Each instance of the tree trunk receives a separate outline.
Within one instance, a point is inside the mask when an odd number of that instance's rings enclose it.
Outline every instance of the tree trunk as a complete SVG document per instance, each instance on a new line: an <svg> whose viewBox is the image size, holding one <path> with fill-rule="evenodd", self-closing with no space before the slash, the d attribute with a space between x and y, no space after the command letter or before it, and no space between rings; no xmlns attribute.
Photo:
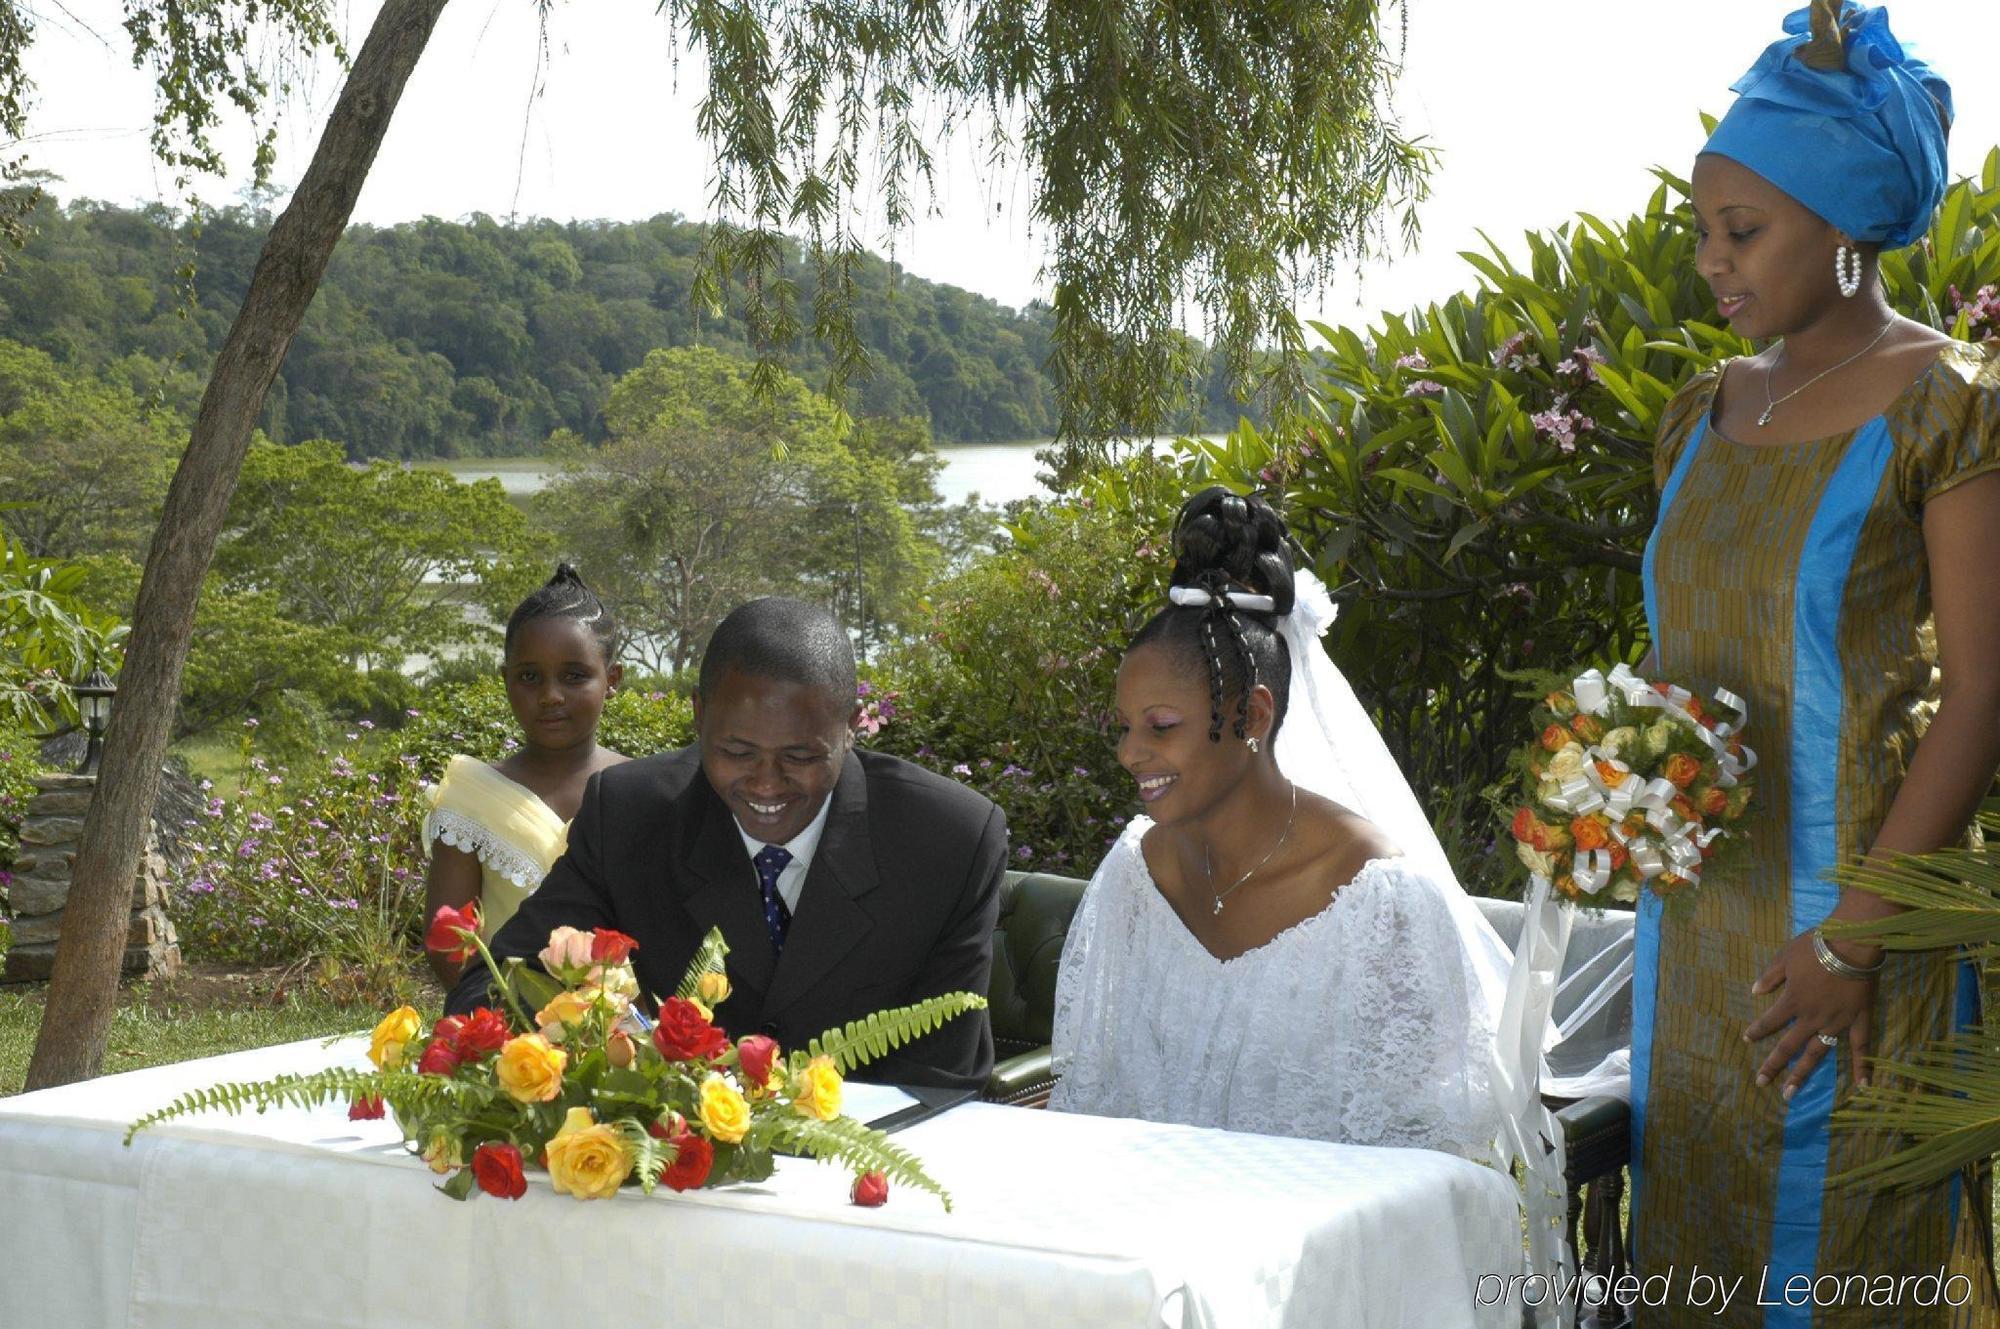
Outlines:
<svg viewBox="0 0 2000 1329"><path fill-rule="evenodd" d="M362 46L311 162L290 203L272 228L236 320L214 364L184 457L175 473L145 565L116 703L101 759L100 774L81 838L43 1017L25 1087L33 1090L97 1075L117 998L134 879L166 755L199 592L238 479L255 421L346 225L408 79L447 0L386 0Z"/></svg>

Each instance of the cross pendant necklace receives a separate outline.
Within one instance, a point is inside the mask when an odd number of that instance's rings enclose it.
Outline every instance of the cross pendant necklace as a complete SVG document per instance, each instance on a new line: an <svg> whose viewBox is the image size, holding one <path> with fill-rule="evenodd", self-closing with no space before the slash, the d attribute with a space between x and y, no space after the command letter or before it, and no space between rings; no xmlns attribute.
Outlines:
<svg viewBox="0 0 2000 1329"><path fill-rule="evenodd" d="M1204 845L1204 869L1208 879L1214 902L1212 915L1219 915L1223 910L1226 899L1247 882L1266 864L1285 843L1288 838L1296 817L1298 794L1297 784L1293 782L1291 786L1292 796L1291 810L1283 831L1275 844L1254 866L1240 876L1225 890L1215 893L1210 846Z"/></svg>
<svg viewBox="0 0 2000 1329"><path fill-rule="evenodd" d="M1797 396L1825 377L1853 363L1874 349L1895 325L1896 319L1893 315L1869 343L1856 353L1818 373L1782 396L1772 399L1772 378L1775 367L1767 368L1764 378L1767 406L1757 420L1757 426L1763 427L1769 424L1777 407Z"/></svg>

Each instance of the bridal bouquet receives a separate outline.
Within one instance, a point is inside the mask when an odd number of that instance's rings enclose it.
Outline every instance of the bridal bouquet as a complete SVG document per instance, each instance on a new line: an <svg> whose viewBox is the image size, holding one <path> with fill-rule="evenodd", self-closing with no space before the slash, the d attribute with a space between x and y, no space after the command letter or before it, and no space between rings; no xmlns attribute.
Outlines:
<svg viewBox="0 0 2000 1329"><path fill-rule="evenodd" d="M444 908L431 923L426 946L463 958L479 953L495 975L503 1007L443 1018L428 1029L407 1005L385 1016L369 1039L373 1072L344 1068L198 1090L133 1123L125 1138L157 1122L201 1111L349 1102L351 1120L392 1114L409 1148L446 1180L438 1189L463 1200L476 1188L510 1200L523 1195L529 1169L546 1170L556 1191L582 1199L606 1198L625 1185L682 1190L767 1178L778 1150L844 1164L857 1175L850 1196L860 1204L881 1204L890 1179L949 1198L909 1152L841 1112L843 1075L963 1013L984 1007L985 999L961 991L851 1022L787 1053L771 1038L755 1034L733 1042L712 1020L712 1009L729 995L721 932L711 930L674 995L658 1003L658 1019L648 1032L635 1009L634 940L617 931L556 928L540 956L546 975L514 959L498 967L478 937L476 913Z"/></svg>
<svg viewBox="0 0 2000 1329"><path fill-rule="evenodd" d="M1553 675L1541 680L1548 691L1532 714L1537 736L1516 758L1526 793L1510 824L1517 855L1531 875L1549 880L1557 894L1573 902L1636 901L1642 887L1667 900L1690 900L1717 842L1743 816L1753 792L1744 775L1755 765L1755 754L1740 741L1747 708L1739 697L1719 689L1707 703L1677 685L1649 683L1621 664L1606 675L1594 668L1566 682Z"/></svg>

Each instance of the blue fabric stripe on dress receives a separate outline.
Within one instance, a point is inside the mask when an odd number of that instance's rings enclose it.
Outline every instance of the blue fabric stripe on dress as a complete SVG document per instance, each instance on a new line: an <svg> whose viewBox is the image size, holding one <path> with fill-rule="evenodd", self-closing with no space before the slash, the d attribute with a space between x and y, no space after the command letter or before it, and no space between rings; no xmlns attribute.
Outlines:
<svg viewBox="0 0 2000 1329"><path fill-rule="evenodd" d="M1965 959L1957 965L1953 1032L1962 1033L1977 1027L1981 1019L1981 998L1978 963ZM1964 1178L1963 1174L1953 1178L1950 1190L1948 1230L1956 1237L1959 1221L1961 1196L1964 1189ZM1961 1057L1961 1067L1971 1069Z"/></svg>
<svg viewBox="0 0 2000 1329"><path fill-rule="evenodd" d="M1824 876L1837 862L1844 682L1838 631L1855 551L1894 449L1887 422L1878 416L1857 432L1831 477L1807 531L1795 582L1791 708L1790 833L1791 932L1795 935L1822 923L1838 901L1838 887ZM1769 1286L1780 1287L1793 1275L1813 1275L1817 1266L1829 1142L1828 1121L1839 1076L1839 1056L1828 1055L1801 1086L1786 1109L1774 1215ZM1810 1326L1813 1308L1778 1305L1767 1309L1766 1326Z"/></svg>
<svg viewBox="0 0 2000 1329"><path fill-rule="evenodd" d="M1631 1133L1629 1173L1631 1181L1630 1211L1638 1214L1643 1176L1643 1142L1660 959L1661 900L1650 892L1641 891L1635 930L1632 1053L1630 1065ZM1697 423L1662 492L1659 514L1643 554L1642 581L1649 632L1657 653L1660 649L1655 564L1657 547L1667 515L1708 433L1706 416ZM1634 1231L1632 1248L1635 1260L1644 1234Z"/></svg>

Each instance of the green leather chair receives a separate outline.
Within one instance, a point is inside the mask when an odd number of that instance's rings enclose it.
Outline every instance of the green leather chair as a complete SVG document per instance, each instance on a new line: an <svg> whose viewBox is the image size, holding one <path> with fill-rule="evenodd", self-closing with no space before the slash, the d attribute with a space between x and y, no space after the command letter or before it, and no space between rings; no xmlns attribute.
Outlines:
<svg viewBox="0 0 2000 1329"><path fill-rule="evenodd" d="M996 1063L983 1095L986 1101L1031 1106L1044 1104L1053 1085L1050 1048L1056 980L1065 936L1086 884L1078 879L1049 874L1009 872L1003 882L988 991L989 1015L995 1042Z"/></svg>

